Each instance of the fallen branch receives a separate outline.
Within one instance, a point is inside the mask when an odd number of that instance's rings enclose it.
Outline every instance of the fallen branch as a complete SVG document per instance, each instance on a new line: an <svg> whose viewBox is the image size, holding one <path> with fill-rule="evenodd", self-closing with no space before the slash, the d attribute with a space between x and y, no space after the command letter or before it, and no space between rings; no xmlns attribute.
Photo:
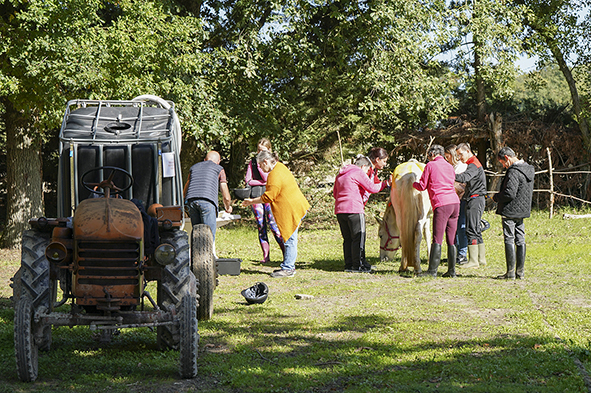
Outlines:
<svg viewBox="0 0 591 393"><path fill-rule="evenodd" d="M591 214L578 215L570 214L564 214L563 217L563 219L576 219L587 218L591 218Z"/></svg>
<svg viewBox="0 0 591 393"><path fill-rule="evenodd" d="M278 363L274 361L269 359L265 358L258 349L254 348L254 349L259 355L263 360L276 364Z"/></svg>

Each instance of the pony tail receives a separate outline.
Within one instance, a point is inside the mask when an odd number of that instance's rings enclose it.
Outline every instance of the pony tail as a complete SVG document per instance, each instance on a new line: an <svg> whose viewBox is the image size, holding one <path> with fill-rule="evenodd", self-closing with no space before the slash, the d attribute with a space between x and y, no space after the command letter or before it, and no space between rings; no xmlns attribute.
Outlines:
<svg viewBox="0 0 591 393"><path fill-rule="evenodd" d="M403 226L406 230L406 236L404 236L404 243L401 245L403 253L410 265L414 266L415 255L416 227L419 217L418 208L412 201L415 199L418 192L412 185L417 179L416 173L410 172L402 177L402 182L404 183L401 188L403 193L402 197L404 201L404 206L413 206L416 208L411 208L403 209L403 216L402 218L404 222Z"/></svg>

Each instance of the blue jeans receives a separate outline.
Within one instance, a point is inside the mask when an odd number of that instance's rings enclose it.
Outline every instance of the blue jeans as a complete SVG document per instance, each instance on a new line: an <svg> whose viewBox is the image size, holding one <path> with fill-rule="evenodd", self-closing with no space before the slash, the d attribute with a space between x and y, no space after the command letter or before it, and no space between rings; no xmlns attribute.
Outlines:
<svg viewBox="0 0 591 393"><path fill-rule="evenodd" d="M295 269L295 262L297 258L298 231L299 227L298 227L287 241L284 242L285 247L284 260L280 266L282 270L290 269Z"/></svg>
<svg viewBox="0 0 591 393"><path fill-rule="evenodd" d="M455 242L458 249L458 256L467 256L467 248L468 240L466 234L466 200L462 199L460 202L460 211L458 219L456 235L456 240Z"/></svg>
<svg viewBox="0 0 591 393"><path fill-rule="evenodd" d="M194 199L187 204L187 208L191 221L192 226L199 224L205 224L209 226L212 232L214 242L216 233L217 225L216 221L217 217L217 209L215 205L208 200L200 199Z"/></svg>

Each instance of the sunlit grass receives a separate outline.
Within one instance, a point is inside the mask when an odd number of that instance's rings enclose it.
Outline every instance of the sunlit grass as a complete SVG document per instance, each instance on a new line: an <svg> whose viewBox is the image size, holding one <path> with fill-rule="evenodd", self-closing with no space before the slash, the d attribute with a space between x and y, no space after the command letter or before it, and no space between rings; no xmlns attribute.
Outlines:
<svg viewBox="0 0 591 393"><path fill-rule="evenodd" d="M217 236L217 256L243 259L241 276L220 276L215 295L214 319L199 323L200 339L199 377L191 381L178 379L178 352L159 352L156 347L156 334L148 329L126 329L109 344L100 344L88 327L54 328L52 351L40 354L40 379L31 385L18 382L13 359L12 322L14 314L10 306L8 285L0 289L0 352L6 361L0 363L0 379L6 381L0 392L55 391L126 391L294 392L454 391L559 392L586 391L575 358L591 371L591 275L589 268L591 253L589 220L563 220L560 212L550 221L546 212L536 212L526 222L528 249L525 281L500 281L492 278L505 270L503 242L499 216L486 212L491 228L484 233L488 266L464 272L456 280L402 277L397 274L399 261L379 262L376 225L368 219L367 256L377 268L376 275L344 274L340 234L337 228L318 230L307 224L300 233L297 273L293 278L271 279L268 274L278 267L282 254L272 239L270 265L260 265L261 252L252 222L220 229ZM271 288L268 300L262 305L247 305L239 291L262 280ZM18 266L17 260L0 254L5 283ZM312 294L312 300L296 300L294 294ZM155 296L154 284L147 289Z"/></svg>

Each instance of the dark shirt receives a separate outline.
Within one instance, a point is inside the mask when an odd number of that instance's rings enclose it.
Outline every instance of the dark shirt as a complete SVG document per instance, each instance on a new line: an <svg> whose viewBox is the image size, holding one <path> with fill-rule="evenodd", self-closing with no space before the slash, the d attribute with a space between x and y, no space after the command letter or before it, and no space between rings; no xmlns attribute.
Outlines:
<svg viewBox="0 0 591 393"><path fill-rule="evenodd" d="M486 196L487 191L486 184L486 177L482 166L476 156L472 156L466 163L468 168L463 172L459 174L456 174L455 179L457 182L466 183L466 188L462 199L468 200L468 199L479 196Z"/></svg>

